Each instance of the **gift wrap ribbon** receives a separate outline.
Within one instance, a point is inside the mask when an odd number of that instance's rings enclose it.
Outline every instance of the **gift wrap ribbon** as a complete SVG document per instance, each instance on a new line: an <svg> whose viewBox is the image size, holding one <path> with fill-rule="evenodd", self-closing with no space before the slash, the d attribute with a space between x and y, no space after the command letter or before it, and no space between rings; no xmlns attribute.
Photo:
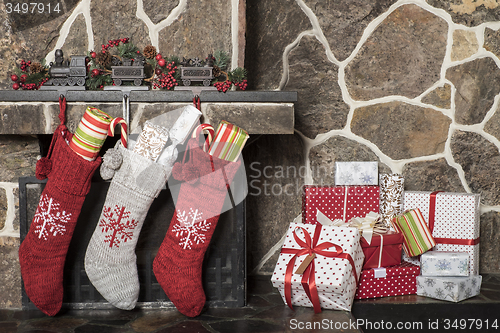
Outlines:
<svg viewBox="0 0 500 333"><path fill-rule="evenodd" d="M307 296L313 305L315 313L321 313L321 308L315 278L315 266L314 255L321 255L326 257L344 259L348 260L351 265L351 274L354 276L357 286L358 280L355 270L355 265L353 259L349 253L345 253L341 247L331 242L325 242L317 245L321 232L322 226L317 224L312 240L305 228L299 227L293 231L293 236L296 242L302 249L282 248L281 253L294 254L287 265L285 276L285 299L289 307L293 310L291 298L292 288L291 283L295 261L299 256L306 255L313 257L303 272L301 283ZM304 241L299 238L295 231L300 228L304 234ZM335 247L335 252L325 251L325 249Z"/></svg>
<svg viewBox="0 0 500 333"><path fill-rule="evenodd" d="M447 238L433 238L437 244L442 244L465 245L475 245L480 243L480 239L479 237L475 239L469 239ZM433 233L435 221L436 205L437 194L444 191L435 191L430 194L429 213L429 227L431 234Z"/></svg>
<svg viewBox="0 0 500 333"><path fill-rule="evenodd" d="M69 144L70 148L85 159L91 161L95 160L105 140L108 135L114 136L114 126L121 123L122 127L122 143L126 148L127 136L127 128L123 118L113 118L106 113L94 107L87 107L87 108Z"/></svg>

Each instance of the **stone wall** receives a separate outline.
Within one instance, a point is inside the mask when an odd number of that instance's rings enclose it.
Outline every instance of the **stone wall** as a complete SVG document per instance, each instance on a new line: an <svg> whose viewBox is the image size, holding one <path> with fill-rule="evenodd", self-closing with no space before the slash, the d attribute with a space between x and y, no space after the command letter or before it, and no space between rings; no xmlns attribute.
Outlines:
<svg viewBox="0 0 500 333"><path fill-rule="evenodd" d="M447 1L397 1L393 0L351 1L298 0L294 1L271 0L267 1L249 0L247 4L247 36L246 63L252 88L259 90L273 89L298 91L298 101L295 106L295 134L293 138L266 136L245 151L248 163L253 160L260 161L247 169L250 183L249 210L249 264L251 273L272 274L286 225L301 213L301 191L295 189L302 184L334 184L335 161L378 161L380 172L403 173L407 190L435 190L481 193L481 272L500 272L500 252L496 245L500 239L500 112L499 108L500 40L500 4L495 2L461 0ZM288 170L302 171L298 180Z"/></svg>
<svg viewBox="0 0 500 333"><path fill-rule="evenodd" d="M500 239L500 113L498 109L500 86L500 5L495 2L460 0L449 1L421 0L328 1L322 0L227 0L208 7L209 2L185 0L171 1L65 1L64 11L60 15L31 21L6 15L4 3L0 3L0 18L7 33L0 40L1 70L0 89L10 89L8 77L14 63L5 59L51 59L54 49L61 48L68 54L84 53L90 49L97 49L106 40L129 36L140 48L151 42L165 55L203 56L217 47L231 52L233 68L243 63L249 72L249 85L254 90L285 90L298 92L298 101L295 106L295 135L264 135L249 144L244 153L249 184L247 220L248 238L248 273L269 275L274 267L282 238L288 225L301 212L301 185L306 184L333 184L335 161L365 160L378 161L380 172L403 173L407 190L438 190L481 193L481 272L500 272L500 251L494 246ZM16 176L34 174L34 163L39 153L36 138L1 136L0 141L0 300L0 307L20 307L20 278L16 255L19 237ZM246 6L246 28L242 29L243 13ZM9 155L20 162L14 164Z"/></svg>

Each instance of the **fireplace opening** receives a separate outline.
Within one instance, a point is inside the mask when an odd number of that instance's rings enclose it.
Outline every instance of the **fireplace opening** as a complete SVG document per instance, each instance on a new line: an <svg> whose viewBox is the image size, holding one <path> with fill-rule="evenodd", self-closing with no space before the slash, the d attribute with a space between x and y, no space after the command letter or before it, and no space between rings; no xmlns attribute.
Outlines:
<svg viewBox="0 0 500 333"><path fill-rule="evenodd" d="M203 267L203 284L208 307L243 307L246 303L246 284L245 201L243 200L233 208L221 214L210 244L206 252ZM84 259L87 246L97 224L105 201L110 181L104 181L98 176L94 176L90 190L83 205L67 254L64 270L64 290L63 309L110 309L114 307L104 299L89 281L84 268ZM136 250L138 271L140 286L140 293L137 308L168 308L173 307L156 279L152 269L152 263L169 226L175 207L173 198L167 185L153 202L149 210L138 240ZM39 199L46 182L32 177L20 177L19 184L20 235L22 242L26 236L37 207ZM37 309L27 296L23 284L22 297L23 309ZM230 199L227 195L225 205L230 205ZM43 152L43 143L40 148Z"/></svg>

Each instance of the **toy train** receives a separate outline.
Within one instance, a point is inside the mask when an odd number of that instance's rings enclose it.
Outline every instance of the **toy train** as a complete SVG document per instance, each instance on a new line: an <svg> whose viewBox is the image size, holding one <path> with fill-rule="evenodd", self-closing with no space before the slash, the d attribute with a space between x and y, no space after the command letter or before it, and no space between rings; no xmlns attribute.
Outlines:
<svg viewBox="0 0 500 333"><path fill-rule="evenodd" d="M51 61L49 71L50 79L43 86L75 86L75 85L83 87L85 84L85 79L87 78L86 61L86 56L72 56L70 61L68 60L64 60L63 51L59 49L55 51L55 63Z"/></svg>

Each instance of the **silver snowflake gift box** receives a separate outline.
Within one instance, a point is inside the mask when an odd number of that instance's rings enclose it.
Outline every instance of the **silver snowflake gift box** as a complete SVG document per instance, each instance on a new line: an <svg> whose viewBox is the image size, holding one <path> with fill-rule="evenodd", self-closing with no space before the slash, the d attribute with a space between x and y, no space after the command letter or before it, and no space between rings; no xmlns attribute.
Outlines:
<svg viewBox="0 0 500 333"><path fill-rule="evenodd" d="M417 276L417 295L453 302L458 302L474 296L479 295L482 279L482 275L472 275L474 276L462 277L439 277Z"/></svg>
<svg viewBox="0 0 500 333"><path fill-rule="evenodd" d="M435 251L428 251L420 256L421 268L421 276L469 276L469 254L465 252Z"/></svg>
<svg viewBox="0 0 500 333"><path fill-rule="evenodd" d="M335 185L378 185L378 162L353 161L349 162L335 162Z"/></svg>

